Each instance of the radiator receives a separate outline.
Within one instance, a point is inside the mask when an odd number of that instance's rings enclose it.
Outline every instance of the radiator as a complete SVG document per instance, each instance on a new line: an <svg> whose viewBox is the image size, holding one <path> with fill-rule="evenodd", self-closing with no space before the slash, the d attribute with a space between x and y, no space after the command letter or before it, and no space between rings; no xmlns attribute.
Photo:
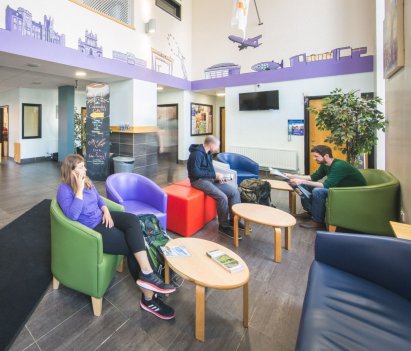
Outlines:
<svg viewBox="0 0 411 351"><path fill-rule="evenodd" d="M231 146L229 152L237 153L248 157L253 160L259 164L260 168L266 168L271 167L280 169L285 170L298 171L298 155L297 151L293 150L287 150L264 148L260 148L237 146Z"/></svg>

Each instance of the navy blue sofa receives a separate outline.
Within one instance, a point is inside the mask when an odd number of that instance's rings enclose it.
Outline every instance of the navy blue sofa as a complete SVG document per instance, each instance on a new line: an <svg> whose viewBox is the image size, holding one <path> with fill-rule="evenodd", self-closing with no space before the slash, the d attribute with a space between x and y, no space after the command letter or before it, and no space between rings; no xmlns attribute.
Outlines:
<svg viewBox="0 0 411 351"><path fill-rule="evenodd" d="M399 350L411 350L411 241L388 237L339 233L318 232L315 245L315 258L310 270L296 347L298 351L332 350L378 351Z"/></svg>
<svg viewBox="0 0 411 351"><path fill-rule="evenodd" d="M232 153L219 153L216 157L218 161L229 164L231 169L235 170L237 173L237 184L239 185L243 180L251 178L259 178L259 164L247 157L240 154Z"/></svg>

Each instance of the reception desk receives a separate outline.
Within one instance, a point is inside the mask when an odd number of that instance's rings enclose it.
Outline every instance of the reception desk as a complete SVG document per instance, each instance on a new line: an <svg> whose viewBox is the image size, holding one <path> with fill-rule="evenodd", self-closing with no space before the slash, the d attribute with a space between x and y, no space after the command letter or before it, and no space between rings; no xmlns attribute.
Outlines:
<svg viewBox="0 0 411 351"><path fill-rule="evenodd" d="M158 144L157 135L158 127L154 126L131 127L126 130L121 130L119 126L111 126L110 141L110 152L116 156L121 156L132 157L134 160L134 168L133 172L149 177L153 177L157 174L158 166Z"/></svg>

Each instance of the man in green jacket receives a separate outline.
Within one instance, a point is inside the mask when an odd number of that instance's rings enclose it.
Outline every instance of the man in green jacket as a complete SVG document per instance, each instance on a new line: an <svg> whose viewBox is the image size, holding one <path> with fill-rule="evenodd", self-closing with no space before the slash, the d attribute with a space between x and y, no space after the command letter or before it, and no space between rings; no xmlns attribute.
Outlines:
<svg viewBox="0 0 411 351"><path fill-rule="evenodd" d="M310 150L314 159L320 166L317 171L310 175L302 175L286 174L290 179L290 185L294 186L301 185L311 193L310 197L302 196L301 201L303 208L308 212L298 217L311 216L312 221L305 223L299 225L305 228L316 229L325 228L325 205L328 194L328 189L335 187L343 187L362 186L366 185L366 181L362 174L354 167L345 161L333 158L332 152L331 148L325 145L317 145ZM325 177L324 183L319 181Z"/></svg>

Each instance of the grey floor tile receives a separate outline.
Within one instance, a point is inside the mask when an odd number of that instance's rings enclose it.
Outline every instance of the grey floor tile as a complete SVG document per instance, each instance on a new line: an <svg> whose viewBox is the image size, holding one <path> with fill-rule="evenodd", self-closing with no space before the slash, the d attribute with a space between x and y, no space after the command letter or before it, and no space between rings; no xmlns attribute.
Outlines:
<svg viewBox="0 0 411 351"><path fill-rule="evenodd" d="M36 342L26 327L24 327L10 348L9 351L18 351L23 350L31 346Z"/></svg>
<svg viewBox="0 0 411 351"><path fill-rule="evenodd" d="M60 324L50 332L38 340L37 342L41 349L45 351L64 350L82 350L87 351L96 349L107 339L123 324L127 321L127 317L111 304L106 301L103 306L103 311L101 317L95 317L89 308L83 308Z"/></svg>
<svg viewBox="0 0 411 351"><path fill-rule="evenodd" d="M43 299L34 312L27 324L28 329L36 340L40 338L62 323L85 306L92 316L92 311L90 303L90 297L67 288L60 286L60 288L45 295Z"/></svg>
<svg viewBox="0 0 411 351"><path fill-rule="evenodd" d="M131 351L137 350L142 351L162 351L167 350L160 346L152 336L139 327L139 324L134 317L134 319L129 320L125 323L108 339L97 349L100 351L110 351L114 350Z"/></svg>

